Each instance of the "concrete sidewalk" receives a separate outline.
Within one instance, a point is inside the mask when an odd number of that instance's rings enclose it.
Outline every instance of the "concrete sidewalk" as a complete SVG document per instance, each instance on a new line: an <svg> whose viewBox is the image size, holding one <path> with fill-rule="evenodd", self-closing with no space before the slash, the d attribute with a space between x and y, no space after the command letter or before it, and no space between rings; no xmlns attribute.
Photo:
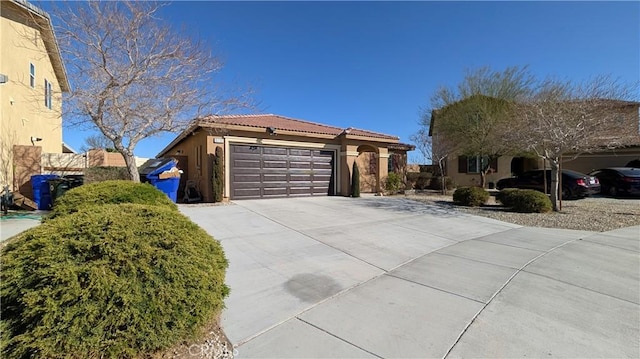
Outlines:
<svg viewBox="0 0 640 359"><path fill-rule="evenodd" d="M395 198L360 198L329 197L273 200L239 201L234 205L210 207L181 206L181 210L222 242L230 262L227 279L232 291L227 301L222 323L226 333L239 350L239 357L305 358L332 357L541 357L638 356L640 331L640 227L602 233L524 227L459 213L453 210Z"/></svg>
<svg viewBox="0 0 640 359"><path fill-rule="evenodd" d="M36 226L41 223L39 219L35 219L36 216L34 215L30 217L18 218L12 218L4 219L0 220L0 243L28 229Z"/></svg>

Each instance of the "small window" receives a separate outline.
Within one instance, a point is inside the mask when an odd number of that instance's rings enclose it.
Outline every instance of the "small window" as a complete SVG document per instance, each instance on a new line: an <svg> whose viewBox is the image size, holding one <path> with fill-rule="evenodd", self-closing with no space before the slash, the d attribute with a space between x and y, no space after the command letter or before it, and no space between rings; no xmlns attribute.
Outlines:
<svg viewBox="0 0 640 359"><path fill-rule="evenodd" d="M31 63L30 64L30 86L33 88L35 88L35 65Z"/></svg>
<svg viewBox="0 0 640 359"><path fill-rule="evenodd" d="M45 93L45 106L49 109L53 108L52 107L52 87L51 83L47 80L45 79L44 85Z"/></svg>
<svg viewBox="0 0 640 359"><path fill-rule="evenodd" d="M472 157L468 157L467 173L480 173L484 167L486 167L488 160L489 159L485 156L470 156Z"/></svg>
<svg viewBox="0 0 640 359"><path fill-rule="evenodd" d="M489 156L458 156L458 173L481 173L482 170L486 168L489 163ZM493 170L497 172L498 168L497 158L494 158L489 167Z"/></svg>

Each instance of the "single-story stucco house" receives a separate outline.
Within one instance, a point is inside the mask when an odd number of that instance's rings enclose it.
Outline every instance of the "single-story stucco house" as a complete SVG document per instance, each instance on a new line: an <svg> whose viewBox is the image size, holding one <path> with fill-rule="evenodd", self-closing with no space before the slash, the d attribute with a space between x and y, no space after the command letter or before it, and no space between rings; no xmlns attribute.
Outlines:
<svg viewBox="0 0 640 359"><path fill-rule="evenodd" d="M349 195L353 162L357 161L360 172L361 192L382 192L389 171L403 172L406 165L407 151L413 150L414 146L400 143L398 137L366 130L350 128L342 128L270 114L253 114L249 115L213 115L194 120L191 125L159 153L157 157L172 157L178 160L178 167L183 171L178 197L182 199L186 181L194 181L206 203L213 201L213 166L216 147L223 150L223 180L224 186L223 195L225 199L247 199L304 196Z"/></svg>

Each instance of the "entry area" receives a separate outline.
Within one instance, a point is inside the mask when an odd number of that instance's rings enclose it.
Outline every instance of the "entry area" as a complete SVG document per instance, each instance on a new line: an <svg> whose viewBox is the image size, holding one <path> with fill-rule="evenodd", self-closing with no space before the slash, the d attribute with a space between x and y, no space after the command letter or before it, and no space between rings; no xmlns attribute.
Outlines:
<svg viewBox="0 0 640 359"><path fill-rule="evenodd" d="M322 196L333 195L335 191L334 179L334 151L298 148L231 144L230 149L230 159L231 199L247 199L270 198L302 196Z"/></svg>

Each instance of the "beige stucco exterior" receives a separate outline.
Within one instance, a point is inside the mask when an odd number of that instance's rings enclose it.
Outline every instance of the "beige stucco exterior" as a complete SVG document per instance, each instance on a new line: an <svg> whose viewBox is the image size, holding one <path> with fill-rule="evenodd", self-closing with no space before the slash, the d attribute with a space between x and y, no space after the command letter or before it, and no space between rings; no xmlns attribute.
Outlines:
<svg viewBox="0 0 640 359"><path fill-rule="evenodd" d="M389 152L387 146L398 142L385 139L376 139L360 136L341 135L337 137L329 135L302 133L291 131L278 130L278 134L274 136L267 133L263 129L238 126L225 126L225 129L195 127L186 135L163 150L158 157L186 158L186 165L182 162L183 177L180 181L193 180L202 194L205 202L213 201L212 183L213 163L213 156L217 147L221 147L224 152L224 197L229 198L231 193L230 164L230 146L236 144L253 144L261 146L275 146L333 151L335 160L334 167L335 195L349 196L353 162L358 161L361 177L361 192L377 193L384 191L384 182L388 174L388 164ZM370 161L374 161L377 167L373 174L368 170ZM400 151L406 158L406 151ZM182 197L183 193L178 193L178 198Z"/></svg>
<svg viewBox="0 0 640 359"><path fill-rule="evenodd" d="M0 12L0 74L7 76L8 80L0 85L0 135L1 147L0 152L1 182L10 184L12 181L13 145L40 146L43 153L62 153L62 91L68 91L68 84L58 49L48 16L25 2L2 1ZM52 85L51 106L45 106L45 80ZM35 70L32 84L31 75L31 64Z"/></svg>

